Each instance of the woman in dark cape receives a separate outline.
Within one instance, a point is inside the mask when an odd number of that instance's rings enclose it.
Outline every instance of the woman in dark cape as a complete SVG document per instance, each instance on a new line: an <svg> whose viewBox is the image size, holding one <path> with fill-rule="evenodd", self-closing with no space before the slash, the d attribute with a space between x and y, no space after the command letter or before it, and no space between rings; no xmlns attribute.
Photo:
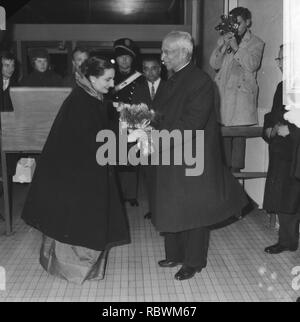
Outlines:
<svg viewBox="0 0 300 322"><path fill-rule="evenodd" d="M82 66L83 74L78 80L78 84L64 102L54 122L40 158L34 175L23 211L22 216L26 223L34 227L43 233L43 240L40 256L40 263L49 273L80 284L87 279L100 279L104 277L106 263L109 249L113 246L129 243L129 231L124 207L121 202L119 191L115 178L115 169L112 165L100 166L96 160L96 153L101 144L96 142L96 136L99 131L109 129L107 109L102 97L113 85L114 69L110 63L100 58L92 57Z"/></svg>

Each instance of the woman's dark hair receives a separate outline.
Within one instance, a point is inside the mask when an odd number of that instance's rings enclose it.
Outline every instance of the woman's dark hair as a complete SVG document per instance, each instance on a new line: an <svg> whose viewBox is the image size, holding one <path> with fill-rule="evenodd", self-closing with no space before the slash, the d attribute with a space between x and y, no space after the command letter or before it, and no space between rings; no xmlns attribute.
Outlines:
<svg viewBox="0 0 300 322"><path fill-rule="evenodd" d="M81 66L81 72L88 78L89 76L93 76L98 77L103 75L106 69L112 69L115 67L114 66L111 62L104 58L95 56L88 58Z"/></svg>
<svg viewBox="0 0 300 322"><path fill-rule="evenodd" d="M247 19L251 20L252 16L251 11L250 13L249 9L242 7L237 7L233 9L229 13L235 17L241 16L244 21L249 20Z"/></svg>

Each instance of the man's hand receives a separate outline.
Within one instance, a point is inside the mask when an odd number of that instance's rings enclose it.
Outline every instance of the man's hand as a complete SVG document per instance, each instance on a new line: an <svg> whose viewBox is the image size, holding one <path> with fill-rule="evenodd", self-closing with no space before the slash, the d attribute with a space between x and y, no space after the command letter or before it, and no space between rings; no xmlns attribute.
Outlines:
<svg viewBox="0 0 300 322"><path fill-rule="evenodd" d="M276 136L277 133L278 135L278 130L281 125L279 122L278 124L277 124L272 128L268 128L265 130L265 134L267 137L267 138L271 139Z"/></svg>
<svg viewBox="0 0 300 322"><path fill-rule="evenodd" d="M290 134L289 129L287 125L280 125L278 128L277 134L280 136L285 137Z"/></svg>
<svg viewBox="0 0 300 322"><path fill-rule="evenodd" d="M219 38L217 44L218 44L219 50L221 53L225 53L225 51L229 48L231 48L234 53L239 49L236 39L233 33L231 32L225 34Z"/></svg>
<svg viewBox="0 0 300 322"><path fill-rule="evenodd" d="M237 45L237 41L234 35L230 38L229 44L232 49L234 53L239 49L238 43Z"/></svg>
<svg viewBox="0 0 300 322"><path fill-rule="evenodd" d="M226 33L228 34L225 34L220 37L219 38L217 42L217 43L219 47L219 51L223 53L225 53L225 52L230 46L230 42L232 35L231 37L231 33Z"/></svg>
<svg viewBox="0 0 300 322"><path fill-rule="evenodd" d="M146 138L148 137L146 131L143 129L134 129L136 130L128 129L129 133L128 138L127 137L128 142L134 142L142 138L144 139L148 139Z"/></svg>

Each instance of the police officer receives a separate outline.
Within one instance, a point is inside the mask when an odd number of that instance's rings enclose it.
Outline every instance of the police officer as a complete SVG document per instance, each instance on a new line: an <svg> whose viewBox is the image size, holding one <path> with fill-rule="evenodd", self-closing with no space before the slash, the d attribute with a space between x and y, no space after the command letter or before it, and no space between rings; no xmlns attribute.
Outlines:
<svg viewBox="0 0 300 322"><path fill-rule="evenodd" d="M136 57L136 47L133 41L127 38L122 38L115 41L113 46L116 62L116 71L114 81L115 87L112 93L112 100L115 102L121 102L131 104L137 83L137 79L141 76L140 72L136 71L135 67ZM138 188L139 166L135 167L128 165L124 166L118 166L117 171L121 186L123 201L128 201L133 206L138 206L137 195ZM114 111L113 115L109 115L114 123L118 123L119 115Z"/></svg>
<svg viewBox="0 0 300 322"><path fill-rule="evenodd" d="M114 41L114 51L116 62L116 72L114 80L115 84L114 95L113 100L126 103L131 103L133 94L136 86L137 80L141 74L135 70L136 55L136 47L134 43L131 39L126 38L122 38Z"/></svg>

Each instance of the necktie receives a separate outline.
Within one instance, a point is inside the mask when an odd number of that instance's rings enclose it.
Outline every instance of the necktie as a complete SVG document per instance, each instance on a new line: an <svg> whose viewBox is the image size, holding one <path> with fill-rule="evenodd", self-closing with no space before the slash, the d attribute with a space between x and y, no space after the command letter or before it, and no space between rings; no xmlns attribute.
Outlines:
<svg viewBox="0 0 300 322"><path fill-rule="evenodd" d="M150 95L151 95L151 99L153 100L155 96L155 92L154 83L152 83Z"/></svg>

